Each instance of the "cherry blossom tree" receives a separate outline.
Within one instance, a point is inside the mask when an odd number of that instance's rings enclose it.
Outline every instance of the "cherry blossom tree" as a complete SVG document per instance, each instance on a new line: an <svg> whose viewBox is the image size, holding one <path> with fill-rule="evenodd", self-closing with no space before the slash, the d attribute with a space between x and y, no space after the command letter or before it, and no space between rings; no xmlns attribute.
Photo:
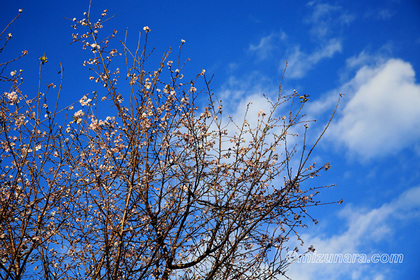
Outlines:
<svg viewBox="0 0 420 280"><path fill-rule="evenodd" d="M330 169L329 163L320 166L309 162L309 158L331 121L312 145L307 146L306 132L308 128L302 112L309 99L294 92L284 95L281 86L273 98L267 98L271 109L251 116L250 107L244 108L243 120L239 121L225 114L223 105L210 88L210 79L203 70L188 81L181 72L186 64L181 61L181 50L185 41L181 39L176 62L171 61L171 51L166 52L152 71L147 60L153 52L146 47L151 28L143 27L143 41L132 52L127 45L127 35L121 44L115 42L116 31L103 38L100 31L108 18L106 9L98 21L91 21L90 6L83 19L73 19L72 27L80 33L73 33L73 42L79 44L91 54L83 63L92 73L89 79L98 84L98 90L63 108L57 106L62 89L63 72L57 87L53 82L43 87L42 70L48 66L47 53L40 57L38 95L30 97L21 90L23 71L9 70L14 60L0 63L3 88L0 104L0 275L1 279L277 279L285 273L290 262L286 255L289 250L290 238L299 237L299 230L316 221L307 211L307 207L323 204L315 198L319 191L330 186L313 187L305 180L318 176L320 171ZM13 35L1 32L2 38L6 37L1 53ZM297 129L303 129L302 145L288 143L298 143ZM58 94L56 100L48 100L52 90ZM125 60L125 65L118 67L118 58Z"/></svg>

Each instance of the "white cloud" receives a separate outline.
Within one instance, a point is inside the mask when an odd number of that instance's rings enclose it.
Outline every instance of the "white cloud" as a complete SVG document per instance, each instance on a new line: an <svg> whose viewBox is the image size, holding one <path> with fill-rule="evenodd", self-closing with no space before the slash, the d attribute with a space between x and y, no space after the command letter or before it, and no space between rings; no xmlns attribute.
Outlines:
<svg viewBox="0 0 420 280"><path fill-rule="evenodd" d="M276 88L268 78L262 75L257 70L245 76L239 78L232 75L217 93L218 97L217 98L223 101L224 119L226 123L229 122L228 116L230 116L235 123L240 126L243 122L247 111L246 121L253 127L257 124L258 118L258 111L263 110L267 113L270 109L270 105L264 95L271 96L275 92ZM231 123L228 127L231 132L237 132L237 127Z"/></svg>
<svg viewBox="0 0 420 280"><path fill-rule="evenodd" d="M420 200L416 199L420 196L420 187L414 187L404 192L396 199L377 208L369 209L364 209L355 205L349 205L339 212L339 216L345 220L345 224L341 227L345 229L342 233L330 236L317 234L309 234L301 235L306 244L313 244L319 254L366 254L369 259L373 253L388 253L390 254L402 252L381 252L375 247L375 243L381 241L391 239L393 235L398 234L397 230L402 228L402 220L419 221L420 213ZM379 266L370 264L348 263L307 263L303 264L291 264L288 276L295 280L320 279L390 279L389 271L385 271L383 266ZM399 227L394 226L398 223Z"/></svg>
<svg viewBox="0 0 420 280"><path fill-rule="evenodd" d="M420 86L415 81L415 72L410 64L398 59L392 59L376 67L362 67L353 79L343 87L350 99L346 104L339 119L332 125L328 135L330 140L343 144L354 154L358 155L362 159L366 159L394 154L405 148L413 146L420 138L420 97Z"/></svg>
<svg viewBox="0 0 420 280"><path fill-rule="evenodd" d="M229 111L238 109L237 105L241 102L248 101L250 96L252 96L256 94L262 96L264 93L267 94L271 92L277 88L270 79L257 71L254 71L242 77L230 76L228 79L217 92L219 98L226 102L225 107L229 109Z"/></svg>
<svg viewBox="0 0 420 280"><path fill-rule="evenodd" d="M217 99L222 100L223 104L224 124L231 134L238 132L236 125L241 126L245 119L249 125L248 128L255 129L262 118L258 115L262 109L268 116L273 109L273 104L277 100L278 96L279 85L256 70L251 73L240 77L231 76L227 81L217 92ZM274 114L275 117L288 116L291 102L284 100L286 102L279 104ZM291 147L296 143L301 143L303 137L289 136L288 143ZM303 128L303 124L289 128L289 133L293 133L300 132ZM283 97L293 93L293 90L282 87L282 95ZM284 126L281 125L269 131L280 135ZM251 134L241 135L247 141L251 141ZM273 140L271 135L266 141ZM267 116L262 121L266 123ZM235 124L229 122L231 118Z"/></svg>
<svg viewBox="0 0 420 280"><path fill-rule="evenodd" d="M331 58L333 55L342 51L342 45L339 39L331 39L325 44L321 46L317 50L310 54L305 53L300 50L300 46L296 47L288 53L287 58L289 65L287 75L288 78L301 78L305 76L307 72L323 59L327 58Z"/></svg>

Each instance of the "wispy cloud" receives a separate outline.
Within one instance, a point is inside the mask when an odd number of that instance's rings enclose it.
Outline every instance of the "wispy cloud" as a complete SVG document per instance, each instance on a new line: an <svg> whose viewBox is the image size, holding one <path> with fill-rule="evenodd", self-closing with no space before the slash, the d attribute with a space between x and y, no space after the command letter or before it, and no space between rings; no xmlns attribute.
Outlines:
<svg viewBox="0 0 420 280"><path fill-rule="evenodd" d="M249 49L250 52L255 53L255 54L259 60L262 60L270 58L273 56L273 52L282 44L282 42L286 40L287 36L285 32L274 32L270 34L261 38L258 44L250 44Z"/></svg>
<svg viewBox="0 0 420 280"><path fill-rule="evenodd" d="M376 67L383 64L387 61L392 58L392 54L394 50L394 46L392 42L388 42L382 46L377 50L373 52L366 49L362 51L358 54L353 56L346 59L346 63L345 67L348 68L345 70L357 70L365 66ZM344 71L347 72L349 71Z"/></svg>
<svg viewBox="0 0 420 280"><path fill-rule="evenodd" d="M291 47L285 47L286 49L285 53L278 66L278 72L281 73L284 69L284 60L288 61L289 66L288 68L287 77L296 79L304 77L308 71L318 64L321 60L333 57L336 53L340 53L342 50L342 42L337 38L333 38L320 44L311 52L306 52L301 50L300 44L295 44ZM276 55L275 52L284 41L287 36L285 33L273 33L262 38L257 45L250 44L249 51L255 54L259 60L273 59Z"/></svg>
<svg viewBox="0 0 420 280"><path fill-rule="evenodd" d="M347 205L343 210L339 212L338 217L344 220L342 227L343 231L334 235L322 234L305 234L302 237L306 244L313 244L319 254L367 254L382 253L375 248L375 242L385 241L391 238L398 233L396 228L401 228L403 224L408 225L407 221L418 221L420 217L420 201L417 199L420 195L420 187L414 187L404 192L397 198L376 208L367 209L356 205ZM376 264L342 263L307 263L303 264L291 264L288 276L296 280L319 279L391 279L391 272ZM390 254L402 252L386 252ZM399 227L395 226L399 223Z"/></svg>
<svg viewBox="0 0 420 280"><path fill-rule="evenodd" d="M368 18L372 18L378 20L387 20L393 17L394 14L393 11L392 11L388 9L374 9L376 10L370 9L365 13L365 17Z"/></svg>
<svg viewBox="0 0 420 280"><path fill-rule="evenodd" d="M305 49L301 48L302 44L294 42L294 37L284 32L273 32L263 37L256 43L249 44L248 52L257 56L257 61L265 61L270 60L280 62L277 66L280 74L284 68L284 61L287 60L289 65L287 77L297 79L302 78L322 60L331 58L342 51L341 26L349 24L354 20L353 16L345 11L339 6L314 1L306 5L310 8L310 13L303 23L310 26L309 31L309 37L312 36L313 43L307 45ZM282 59L273 59L279 57Z"/></svg>
<svg viewBox="0 0 420 280"><path fill-rule="evenodd" d="M313 10L311 14L306 20L307 24L311 25L311 34L318 39L326 38L336 31L338 26L343 25L347 25L355 20L355 16L344 10L341 6L333 5L329 3L325 3L318 1L311 1L306 5Z"/></svg>
<svg viewBox="0 0 420 280"><path fill-rule="evenodd" d="M382 55L373 55L368 53L368 52L364 50L357 55L350 57L346 59L346 67L349 71L350 70L358 69L364 66L378 64L382 64L386 62L383 57Z"/></svg>
<svg viewBox="0 0 420 280"><path fill-rule="evenodd" d="M323 59L327 58L331 58L333 55L342 51L342 45L339 39L331 39L325 44L319 47L318 49L311 53L306 53L301 51L299 46L296 47L288 52L287 56L287 60L289 64L288 73L288 78L300 78L304 77L309 70L310 70Z"/></svg>
<svg viewBox="0 0 420 280"><path fill-rule="evenodd" d="M266 94L275 91L278 86L275 85L271 79L257 71L253 71L241 77L234 76L230 76L227 80L221 87L218 91L218 97L227 102L226 106L227 106L233 110L236 110L239 103L245 102L245 104L252 100L251 96L257 95L261 96L265 93Z"/></svg>
<svg viewBox="0 0 420 280"><path fill-rule="evenodd" d="M373 67L365 66L359 69L354 78L342 88L349 93L350 100L346 103L341 115L329 131L329 138L336 143L345 145L351 153L356 155L361 159L368 159L397 153L403 149L411 146L420 140L420 109L420 85L416 83L413 67L408 63L398 59L391 59L380 65Z"/></svg>

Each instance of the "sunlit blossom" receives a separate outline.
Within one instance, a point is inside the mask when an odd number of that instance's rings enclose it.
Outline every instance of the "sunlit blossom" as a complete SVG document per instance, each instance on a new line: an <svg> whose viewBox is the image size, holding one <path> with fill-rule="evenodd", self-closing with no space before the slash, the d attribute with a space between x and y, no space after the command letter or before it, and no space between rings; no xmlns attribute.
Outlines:
<svg viewBox="0 0 420 280"><path fill-rule="evenodd" d="M100 49L100 45L99 45L95 43L89 45L94 49Z"/></svg>
<svg viewBox="0 0 420 280"><path fill-rule="evenodd" d="M92 100L87 98L86 94L85 96L82 97L79 101L82 106L85 106L89 104Z"/></svg>
<svg viewBox="0 0 420 280"><path fill-rule="evenodd" d="M75 121L78 124L80 124L82 120L81 118L83 117L84 113L82 110L78 110L80 111L75 112L73 116L74 123Z"/></svg>
<svg viewBox="0 0 420 280"><path fill-rule="evenodd" d="M18 97L16 92L14 91L13 91L9 93L7 92L5 92L6 97L10 100L8 101L12 103L16 102L16 101Z"/></svg>

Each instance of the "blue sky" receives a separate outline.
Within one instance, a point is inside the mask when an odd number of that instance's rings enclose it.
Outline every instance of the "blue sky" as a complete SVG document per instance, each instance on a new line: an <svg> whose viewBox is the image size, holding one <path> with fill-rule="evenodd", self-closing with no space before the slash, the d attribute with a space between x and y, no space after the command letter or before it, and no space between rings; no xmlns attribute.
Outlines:
<svg viewBox="0 0 420 280"><path fill-rule="evenodd" d="M285 92L294 90L311 96L305 111L309 117L319 121L310 124L312 138L316 136L332 111L339 93L345 94L332 125L312 158L319 163L330 162L333 168L313 183L320 184L337 184L336 188L326 190L321 197L326 201L344 200L344 204L323 206L313 209L313 215L321 222L302 233L307 245L313 244L319 253L329 254L342 253L388 254L401 253L404 257L402 264L297 264L290 267L289 275L294 279L420 279L419 257L420 237L420 88L418 77L420 69L420 2L415 0L342 1L125 1L93 0L92 17L107 9L109 15L116 14L106 28L119 30L118 39L122 41L127 26L131 48L135 47L138 33L146 25L150 27L149 44L155 48L156 60L171 46L176 50L182 38L186 41L183 50L183 58L191 58L184 75L199 73L202 68L214 75L212 87L234 116L243 113L244 105L252 99L255 107L264 107L262 94L276 93L286 61L288 66L283 86ZM8 31L14 35L1 61L20 54L23 49L30 53L15 66L24 68L25 90L37 92L39 57L46 51L49 61L43 76L58 82L59 61L65 69L62 105L76 101L92 89L87 70L80 65L86 55L78 44L70 45L72 30L70 21L64 18L82 18L89 1L2 1L0 22L3 27L23 8L22 16Z"/></svg>

